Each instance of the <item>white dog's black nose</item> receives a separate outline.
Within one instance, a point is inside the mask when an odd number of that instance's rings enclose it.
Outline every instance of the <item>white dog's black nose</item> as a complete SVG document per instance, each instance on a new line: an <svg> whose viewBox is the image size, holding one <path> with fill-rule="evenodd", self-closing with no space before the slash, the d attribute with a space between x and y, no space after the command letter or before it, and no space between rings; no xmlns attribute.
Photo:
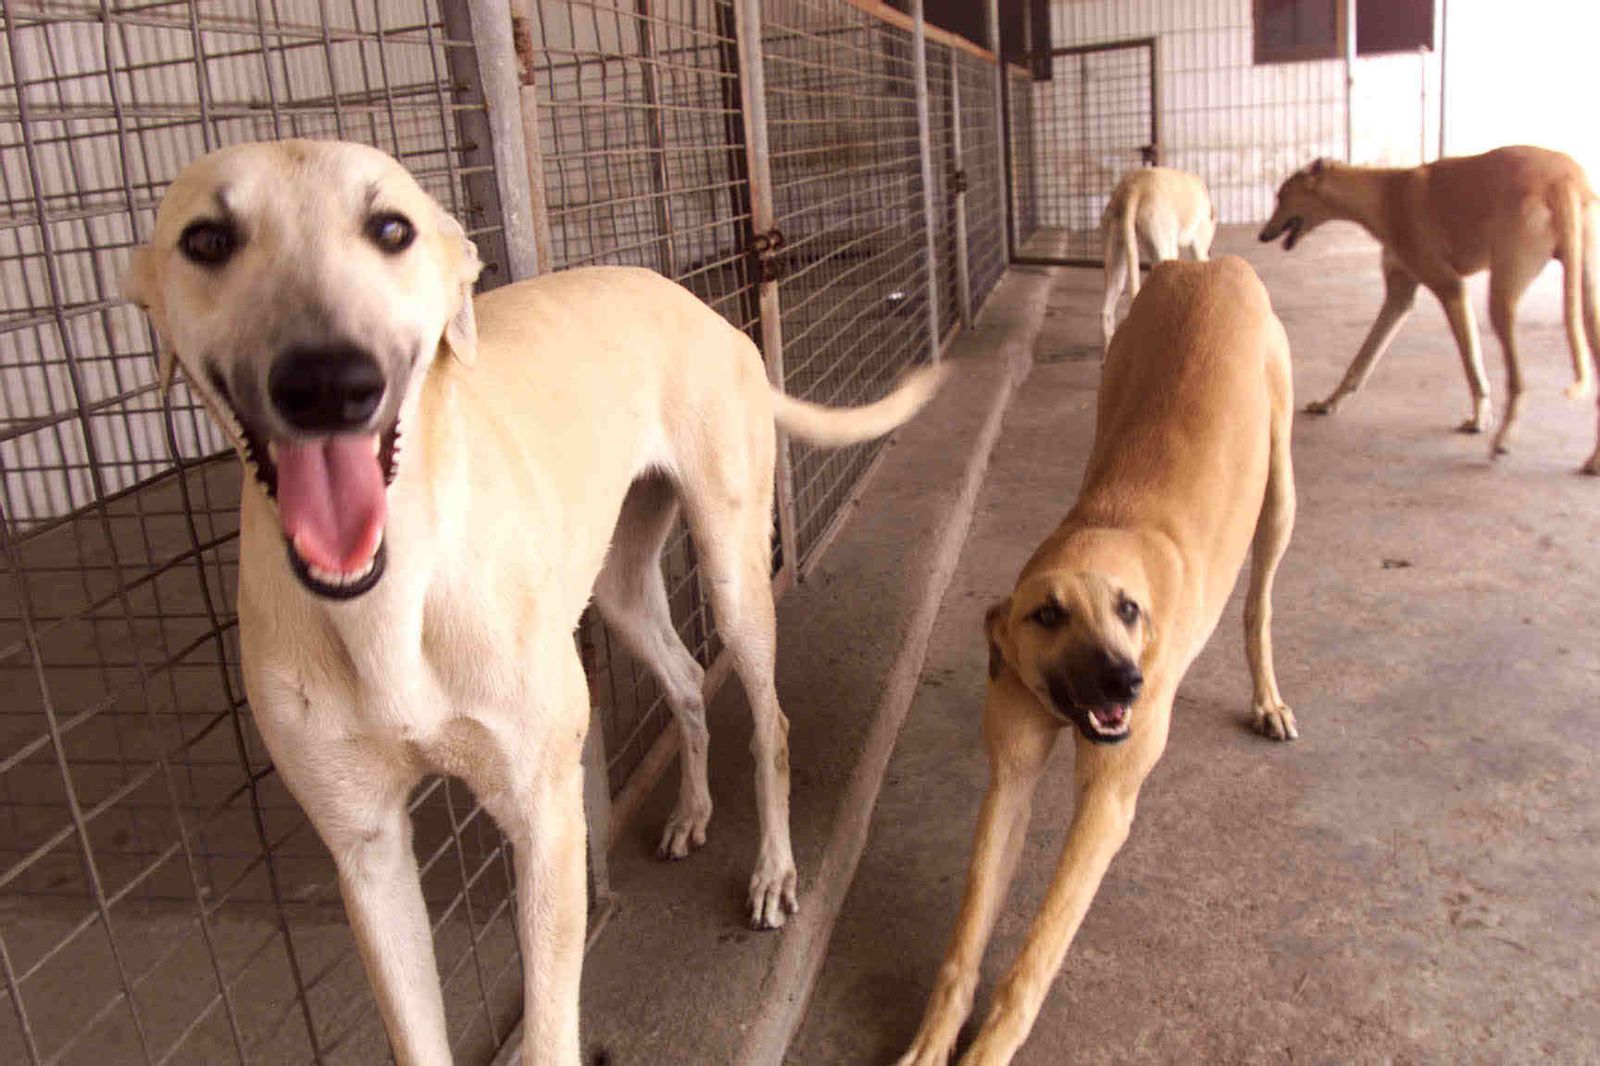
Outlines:
<svg viewBox="0 0 1600 1066"><path fill-rule="evenodd" d="M269 373L268 390L273 406L289 425L304 432L335 432L353 430L364 426L381 403L385 387L384 371L370 353L354 345L340 344L327 346L290 348L277 359Z"/></svg>

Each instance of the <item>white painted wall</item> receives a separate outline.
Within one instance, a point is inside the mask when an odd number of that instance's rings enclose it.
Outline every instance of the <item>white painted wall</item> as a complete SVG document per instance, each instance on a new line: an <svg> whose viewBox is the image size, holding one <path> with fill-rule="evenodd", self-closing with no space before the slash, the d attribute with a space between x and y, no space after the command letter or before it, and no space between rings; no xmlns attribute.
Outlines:
<svg viewBox="0 0 1600 1066"><path fill-rule="evenodd" d="M1222 222L1258 222L1269 215L1277 184L1286 176L1318 155L1345 158L1345 71L1342 59L1257 66L1253 63L1252 0L1056 0L1051 11L1054 46L1063 47L1156 36L1163 163L1200 174L1208 182ZM1411 165L1437 154L1438 62L1433 54L1401 54L1357 59L1352 103L1355 131L1353 161L1368 164ZM1074 217L1094 217L1125 161L1108 162L1105 191L1090 194L1097 202L1092 211L1075 210Z"/></svg>

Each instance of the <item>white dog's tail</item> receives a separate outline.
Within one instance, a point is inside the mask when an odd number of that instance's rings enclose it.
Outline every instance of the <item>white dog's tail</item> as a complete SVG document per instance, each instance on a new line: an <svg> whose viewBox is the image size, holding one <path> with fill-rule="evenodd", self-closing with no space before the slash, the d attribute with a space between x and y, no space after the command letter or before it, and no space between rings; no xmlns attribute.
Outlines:
<svg viewBox="0 0 1600 1066"><path fill-rule="evenodd" d="M1121 219L1123 240L1125 245L1125 258L1127 273L1127 285L1131 299L1139 294L1140 284L1139 246L1136 229L1136 214L1140 197L1138 188L1132 188L1123 203Z"/></svg>
<svg viewBox="0 0 1600 1066"><path fill-rule="evenodd" d="M787 433L808 443L824 447L839 447L872 439L884 435L909 420L933 397L951 373L952 364L943 362L913 369L890 394L873 403L851 408L831 408L786 395L774 387L771 392L775 422Z"/></svg>

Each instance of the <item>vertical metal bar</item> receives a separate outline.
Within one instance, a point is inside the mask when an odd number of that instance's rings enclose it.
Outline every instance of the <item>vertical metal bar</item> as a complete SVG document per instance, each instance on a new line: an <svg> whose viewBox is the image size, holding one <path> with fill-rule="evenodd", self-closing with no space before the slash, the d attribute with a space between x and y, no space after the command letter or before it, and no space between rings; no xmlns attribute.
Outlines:
<svg viewBox="0 0 1600 1066"><path fill-rule="evenodd" d="M1006 258L1008 264L1017 253L1018 247L1016 220L1016 202L1013 171L1016 166L1012 127L1013 119L1011 101L1013 84L1005 58L1000 56L1003 90L1000 101L1000 122L999 133L1004 153L1004 165L1002 169L1003 215L1003 225L1006 235L1005 240L1010 253Z"/></svg>
<svg viewBox="0 0 1600 1066"><path fill-rule="evenodd" d="M1158 38L1152 37L1147 44L1150 96L1150 125L1151 161L1152 165L1158 166L1162 164L1160 123L1161 106L1160 98Z"/></svg>
<svg viewBox="0 0 1600 1066"><path fill-rule="evenodd" d="M1345 127L1346 141L1346 163L1354 163L1354 104L1355 64L1357 49L1356 0L1341 0L1341 8L1344 16L1343 33L1343 49L1346 89Z"/></svg>
<svg viewBox="0 0 1600 1066"><path fill-rule="evenodd" d="M534 58L533 21L529 5L536 0L509 0L512 49L515 55L519 106L525 157L522 165L527 176L532 221L535 271L553 269L555 265L553 239L550 223L543 157L540 138L539 113ZM516 166L514 160L508 168Z"/></svg>
<svg viewBox="0 0 1600 1066"><path fill-rule="evenodd" d="M1007 70L1001 50L998 9L998 0L986 0L986 35L989 49L995 56L994 77L997 95L995 104L996 112L993 120L1002 134L1004 129L1002 112L1003 102L1008 86ZM997 182L994 190L998 211L1003 219L1008 216L1005 182ZM1013 251L1008 227L1002 225L999 237L1002 244L1001 262L1009 262ZM1007 145L1003 135L997 138L996 150L998 172L1004 173L1006 165Z"/></svg>
<svg viewBox="0 0 1600 1066"><path fill-rule="evenodd" d="M911 0L912 18L913 77L915 85L925 238L925 255L927 278L927 309L930 361L937 361L940 357L939 313L935 211L932 160L932 142L926 54L927 46L923 0Z"/></svg>
<svg viewBox="0 0 1600 1066"><path fill-rule="evenodd" d="M740 87L750 193L752 235L767 233L776 227L767 121L763 59L761 0L733 0L734 22L740 70ZM785 569L797 568L796 523L792 464L787 436L779 429L778 438L776 488L781 549ZM770 380L781 388L784 383L780 294L776 282L760 271L759 290L762 349Z"/></svg>
<svg viewBox="0 0 1600 1066"><path fill-rule="evenodd" d="M477 145L471 154L493 161L494 201L498 202L498 220L503 236L508 280L513 281L537 275L541 262L534 234L533 199L521 111L516 50L512 34L512 17L508 0L440 0L446 35L453 38L466 29L474 45L477 89L484 103L484 113L473 109L458 113L462 141ZM454 77L465 60L457 49L448 49L449 69ZM490 202L481 192L475 199ZM475 144L485 138L489 144ZM489 225L495 223L492 210Z"/></svg>
<svg viewBox="0 0 1600 1066"><path fill-rule="evenodd" d="M654 190L653 200L655 220L658 233L658 269L663 275L676 278L677 272L672 242L673 228L670 207L663 113L660 104L659 74L652 23L652 0L635 0L638 45L640 49L644 99L646 136L649 149L649 163Z"/></svg>
<svg viewBox="0 0 1600 1066"><path fill-rule="evenodd" d="M1436 0L1435 15L1436 20L1435 37L1437 43L1439 59L1439 82L1438 101L1439 117L1438 146L1437 157L1443 159L1446 155L1446 139L1447 101L1446 92L1448 0Z"/></svg>
<svg viewBox="0 0 1600 1066"><path fill-rule="evenodd" d="M960 55L950 49L949 71L952 115L951 134L951 179L949 187L954 190L954 229L956 284L960 322L964 329L971 327L972 320L964 164L962 104L961 100Z"/></svg>

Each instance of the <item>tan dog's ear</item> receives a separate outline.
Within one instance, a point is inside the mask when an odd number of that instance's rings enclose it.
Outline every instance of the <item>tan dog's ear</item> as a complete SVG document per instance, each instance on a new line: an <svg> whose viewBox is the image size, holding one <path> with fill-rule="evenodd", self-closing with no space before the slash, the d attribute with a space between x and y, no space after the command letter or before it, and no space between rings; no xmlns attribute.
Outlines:
<svg viewBox="0 0 1600 1066"><path fill-rule="evenodd" d="M157 342L158 384L163 398L170 392L177 365L176 354L166 342L160 327L159 285L155 250L150 245L142 245L134 250L122 282L122 292L125 299L135 304L151 316L157 327Z"/></svg>
<svg viewBox="0 0 1600 1066"><path fill-rule="evenodd" d="M985 630L988 646L988 675L991 680L998 676L1005 661L1001 645L1001 641L1009 639L1008 624L1011 602L1009 597L989 607L985 616Z"/></svg>
<svg viewBox="0 0 1600 1066"><path fill-rule="evenodd" d="M482 270L482 263L475 244L467 237L459 222L441 211L441 228L444 232L446 241L456 243L458 290L458 304L445 329L443 343L464 366L471 366L476 362L477 346L476 320L473 305L473 286Z"/></svg>
<svg viewBox="0 0 1600 1066"><path fill-rule="evenodd" d="M1307 175L1312 178L1317 178L1321 176L1330 161L1324 157L1317 157L1306 169Z"/></svg>

